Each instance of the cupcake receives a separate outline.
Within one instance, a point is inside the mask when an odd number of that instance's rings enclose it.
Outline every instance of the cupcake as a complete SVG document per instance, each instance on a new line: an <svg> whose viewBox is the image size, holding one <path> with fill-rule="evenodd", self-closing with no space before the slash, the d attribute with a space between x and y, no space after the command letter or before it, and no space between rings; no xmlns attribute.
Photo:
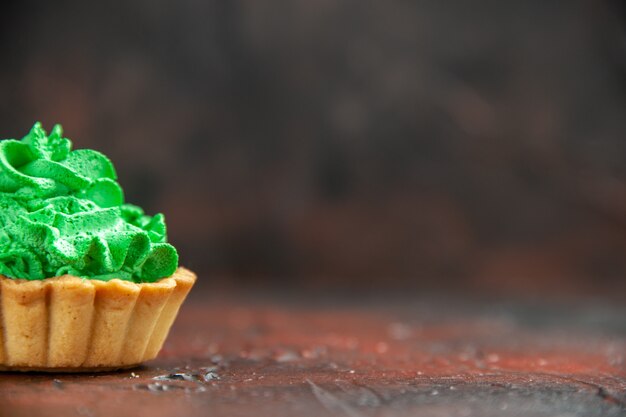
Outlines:
<svg viewBox="0 0 626 417"><path fill-rule="evenodd" d="M126 203L111 161L101 153L89 149L73 150L71 141L63 137L61 125L55 126L48 136L38 122L22 140L0 140L0 370L67 371L101 371L132 367L157 356L181 305L196 280L195 274L179 266L177 250L166 242L166 227L163 215L147 216L140 207Z"/></svg>

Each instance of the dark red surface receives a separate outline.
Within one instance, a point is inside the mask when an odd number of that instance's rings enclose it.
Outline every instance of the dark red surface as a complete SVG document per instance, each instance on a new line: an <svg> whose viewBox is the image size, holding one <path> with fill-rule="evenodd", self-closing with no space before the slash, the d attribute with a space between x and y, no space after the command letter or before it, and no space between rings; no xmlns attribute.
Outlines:
<svg viewBox="0 0 626 417"><path fill-rule="evenodd" d="M626 414L626 311L619 305L612 306L597 302L542 303L483 302L444 298L397 297L353 300L344 298L306 300L287 296L253 297L207 295L198 290L184 307L159 359L141 368L117 373L81 375L0 374L0 415L5 416L179 416L183 415L240 416L441 416L621 416Z"/></svg>

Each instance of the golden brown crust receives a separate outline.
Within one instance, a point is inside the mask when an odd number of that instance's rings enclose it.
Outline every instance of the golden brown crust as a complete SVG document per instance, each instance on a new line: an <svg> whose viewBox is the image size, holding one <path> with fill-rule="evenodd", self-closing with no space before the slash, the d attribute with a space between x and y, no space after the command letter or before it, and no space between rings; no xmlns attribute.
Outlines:
<svg viewBox="0 0 626 417"><path fill-rule="evenodd" d="M131 365L107 367L73 367L22 367L4 366L0 366L0 372L31 372L54 373L82 373L105 372L111 372L139 367L140 363L136 363Z"/></svg>
<svg viewBox="0 0 626 417"><path fill-rule="evenodd" d="M181 305L196 279L195 273L180 267L171 277L162 279L157 282L138 284L117 279L106 282L65 276L33 281L6 278L0 275L0 370L28 370L69 372L107 370L131 367L154 358L158 354Z"/></svg>

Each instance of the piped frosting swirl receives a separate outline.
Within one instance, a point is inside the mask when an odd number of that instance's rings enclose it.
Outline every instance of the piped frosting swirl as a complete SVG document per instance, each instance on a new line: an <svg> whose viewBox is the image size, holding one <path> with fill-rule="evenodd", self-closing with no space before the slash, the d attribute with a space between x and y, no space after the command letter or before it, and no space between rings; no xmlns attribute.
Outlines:
<svg viewBox="0 0 626 417"><path fill-rule="evenodd" d="M105 280L116 278L137 282L151 282L172 275L178 266L178 255L174 247L166 242L166 227L163 215L147 216L140 207L124 203L124 196L111 161L101 153L90 149L72 150L72 141L63 137L61 125L55 125L49 136L38 122L22 140L0 140L0 274L13 278L36 280L67 274L94 279Z"/></svg>

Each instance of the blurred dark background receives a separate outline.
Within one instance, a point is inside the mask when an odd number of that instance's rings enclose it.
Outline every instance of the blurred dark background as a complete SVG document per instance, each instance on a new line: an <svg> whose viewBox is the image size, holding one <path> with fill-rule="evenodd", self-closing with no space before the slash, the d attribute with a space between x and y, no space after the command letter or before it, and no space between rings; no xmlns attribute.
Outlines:
<svg viewBox="0 0 626 417"><path fill-rule="evenodd" d="M623 2L581 0L565 2L542 1L337 1L247 2L135 0L124 2L4 2L0 10L0 137L22 137L37 119L49 129L58 121L78 148L98 148L116 163L128 201L167 214L170 239L180 250L183 263L201 273L202 280L223 285L377 289L388 288L477 290L521 294L626 294L626 14Z"/></svg>

